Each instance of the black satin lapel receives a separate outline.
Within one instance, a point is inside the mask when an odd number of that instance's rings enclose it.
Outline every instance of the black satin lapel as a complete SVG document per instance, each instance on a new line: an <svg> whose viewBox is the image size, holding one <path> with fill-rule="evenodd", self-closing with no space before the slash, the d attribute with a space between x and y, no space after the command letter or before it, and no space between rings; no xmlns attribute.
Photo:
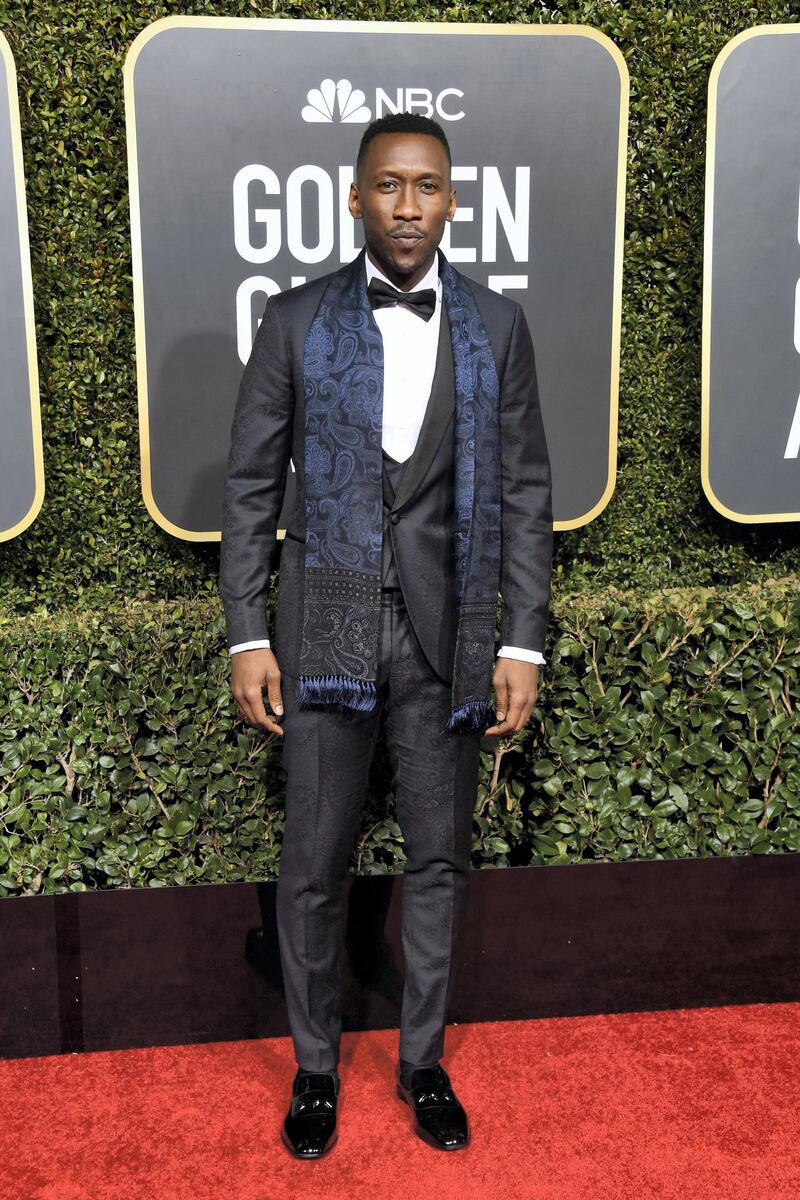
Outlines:
<svg viewBox="0 0 800 1200"><path fill-rule="evenodd" d="M434 459L453 416L455 403L455 388L450 327L444 302L441 312L436 366L431 387L431 392L415 448L409 460L391 510L396 511L410 500L423 481Z"/></svg>

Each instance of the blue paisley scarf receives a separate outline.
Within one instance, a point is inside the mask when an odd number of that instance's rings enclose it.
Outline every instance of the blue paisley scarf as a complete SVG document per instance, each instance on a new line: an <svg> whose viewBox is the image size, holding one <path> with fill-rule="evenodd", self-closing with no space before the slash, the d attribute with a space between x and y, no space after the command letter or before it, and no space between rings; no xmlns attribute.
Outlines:
<svg viewBox="0 0 800 1200"><path fill-rule="evenodd" d="M342 706L369 711L376 703L377 656L381 594L383 341L368 299L364 269L337 273L326 288L304 345L305 413L304 446L306 505L303 636L297 701L304 707ZM499 383L489 338L471 291L440 253L439 261L444 307L441 317L450 323L455 384L455 564L459 605L450 714L444 733L486 729L494 712L490 696L500 571L501 517Z"/></svg>

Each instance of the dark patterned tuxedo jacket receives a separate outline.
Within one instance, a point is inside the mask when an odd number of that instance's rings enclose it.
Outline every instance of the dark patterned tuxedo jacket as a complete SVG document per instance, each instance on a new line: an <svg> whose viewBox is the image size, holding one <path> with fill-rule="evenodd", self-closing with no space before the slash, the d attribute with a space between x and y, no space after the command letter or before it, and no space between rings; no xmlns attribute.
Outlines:
<svg viewBox="0 0 800 1200"><path fill-rule="evenodd" d="M269 298L240 387L233 423L224 497L219 585L226 616L228 645L270 636L282 673L296 678L302 641L303 576L305 527L303 364L305 339L331 274ZM549 610L552 539L550 468L540 411L532 341L521 306L458 273L473 294L491 344L500 385L502 481L501 644L543 650ZM427 659L444 682L451 680L457 617L455 589L453 519L453 441L455 389L447 310L443 306L436 368L429 401L414 453L406 463L400 487L385 512L384 537L389 537L408 612ZM280 561L275 631L267 630L265 604L290 456L296 472L296 505L289 518ZM338 273L364 272L365 249Z"/></svg>

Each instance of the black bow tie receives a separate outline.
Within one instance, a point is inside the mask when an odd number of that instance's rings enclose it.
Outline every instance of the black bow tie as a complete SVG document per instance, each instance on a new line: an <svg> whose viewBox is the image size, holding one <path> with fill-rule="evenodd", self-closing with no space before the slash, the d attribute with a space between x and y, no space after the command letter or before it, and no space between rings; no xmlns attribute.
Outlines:
<svg viewBox="0 0 800 1200"><path fill-rule="evenodd" d="M367 291L370 302L373 309L393 304L403 304L427 322L435 311L436 303L436 289L431 288L407 292L399 290L376 276L370 280Z"/></svg>

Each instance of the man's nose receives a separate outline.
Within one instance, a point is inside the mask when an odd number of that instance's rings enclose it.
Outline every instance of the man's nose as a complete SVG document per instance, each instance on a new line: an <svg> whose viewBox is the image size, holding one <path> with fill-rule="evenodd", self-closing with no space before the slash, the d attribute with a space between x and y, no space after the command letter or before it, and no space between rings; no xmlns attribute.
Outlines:
<svg viewBox="0 0 800 1200"><path fill-rule="evenodd" d="M418 197L416 189L412 186L398 190L395 208L395 215L400 218L408 220L415 216L420 216L421 212Z"/></svg>

